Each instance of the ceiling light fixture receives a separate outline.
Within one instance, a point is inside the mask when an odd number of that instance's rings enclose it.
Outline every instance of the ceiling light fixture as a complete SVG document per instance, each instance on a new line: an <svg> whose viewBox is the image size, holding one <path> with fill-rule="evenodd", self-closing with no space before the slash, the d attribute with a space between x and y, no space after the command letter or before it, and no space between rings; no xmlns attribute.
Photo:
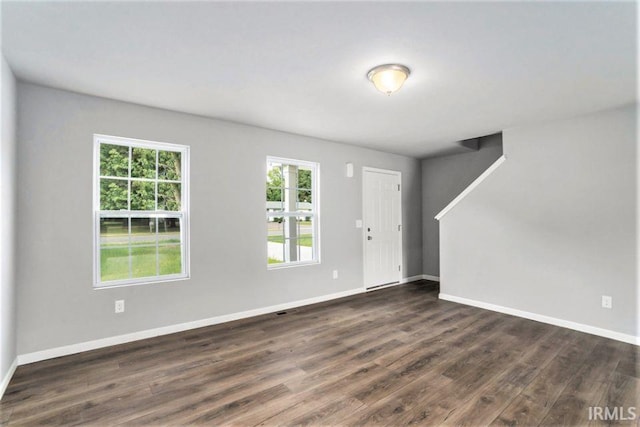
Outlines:
<svg viewBox="0 0 640 427"><path fill-rule="evenodd" d="M397 64L385 64L374 67L367 74L368 78L380 92L390 95L400 89L410 73L409 68L403 65Z"/></svg>

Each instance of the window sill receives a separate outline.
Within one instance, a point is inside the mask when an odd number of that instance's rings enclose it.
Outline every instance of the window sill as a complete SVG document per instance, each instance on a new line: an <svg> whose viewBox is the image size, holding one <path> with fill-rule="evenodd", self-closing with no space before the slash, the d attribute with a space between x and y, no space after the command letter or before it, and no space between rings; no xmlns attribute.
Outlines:
<svg viewBox="0 0 640 427"><path fill-rule="evenodd" d="M291 263L275 264L268 264L267 267L268 270L276 270L290 268L307 266L318 265L320 264L320 261L304 261L300 262Z"/></svg>
<svg viewBox="0 0 640 427"><path fill-rule="evenodd" d="M118 288L135 286L144 285L157 284L180 281L189 280L191 275L177 275L175 276L169 276L161 278L156 279L142 278L138 281L120 281L112 283L102 284L100 285L94 284L93 289L96 290L100 290Z"/></svg>

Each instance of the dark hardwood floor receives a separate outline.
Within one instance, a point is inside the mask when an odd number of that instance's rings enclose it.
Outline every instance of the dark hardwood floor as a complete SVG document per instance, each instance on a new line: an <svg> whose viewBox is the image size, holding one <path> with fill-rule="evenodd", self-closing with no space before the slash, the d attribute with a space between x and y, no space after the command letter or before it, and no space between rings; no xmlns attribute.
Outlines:
<svg viewBox="0 0 640 427"><path fill-rule="evenodd" d="M52 424L57 425L324 425L589 425L589 407L636 407L640 416L640 365L637 347L603 338L449 302L438 300L434 283L423 281L292 310L282 315L272 314L40 362L18 368L0 404L0 422L4 425Z"/></svg>

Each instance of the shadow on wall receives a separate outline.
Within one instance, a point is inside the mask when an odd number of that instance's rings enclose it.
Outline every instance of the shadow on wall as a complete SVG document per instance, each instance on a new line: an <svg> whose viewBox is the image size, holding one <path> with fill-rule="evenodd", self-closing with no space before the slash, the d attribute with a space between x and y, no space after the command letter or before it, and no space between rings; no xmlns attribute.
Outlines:
<svg viewBox="0 0 640 427"><path fill-rule="evenodd" d="M433 218L503 154L502 141L502 133L457 142L468 151L460 153L422 159L422 201L423 223L423 274L439 276L439 222Z"/></svg>

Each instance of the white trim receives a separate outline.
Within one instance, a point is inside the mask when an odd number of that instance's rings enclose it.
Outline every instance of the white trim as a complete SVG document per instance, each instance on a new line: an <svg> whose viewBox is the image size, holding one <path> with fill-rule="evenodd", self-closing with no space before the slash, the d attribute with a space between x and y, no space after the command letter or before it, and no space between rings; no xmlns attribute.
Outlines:
<svg viewBox="0 0 640 427"><path fill-rule="evenodd" d="M1 400L3 396L18 365L18 358L16 357L10 366L1 383L0 384L0 398Z"/></svg>
<svg viewBox="0 0 640 427"><path fill-rule="evenodd" d="M471 192L483 181L490 175L506 160L506 156L503 155L499 158L477 178L468 186L454 199L443 209L435 216L435 220L439 220L448 212L454 207Z"/></svg>
<svg viewBox="0 0 640 427"><path fill-rule="evenodd" d="M134 280L124 281L113 281L113 284L106 286L93 287L93 290L97 291L114 289L126 287L154 284L168 283L189 280L191 276L166 275L168 276L162 276L162 280L154 280L150 281L145 278L140 279L135 281Z"/></svg>
<svg viewBox="0 0 640 427"><path fill-rule="evenodd" d="M286 262L275 264L267 264L267 270L270 271L275 270L292 268L304 266L316 265L320 265L319 259L314 261L304 261Z"/></svg>
<svg viewBox="0 0 640 427"><path fill-rule="evenodd" d="M406 278L402 278L400 281L391 283L389 284L378 286L374 286L370 288L366 288L365 291L368 292L375 291L392 287L408 283L415 281L422 280L424 276L425 275L418 275L414 276L411 276Z"/></svg>
<svg viewBox="0 0 640 427"><path fill-rule="evenodd" d="M422 280L424 275L415 275L417 276L412 276L404 278L400 281L400 284L402 284L420 280Z"/></svg>
<svg viewBox="0 0 640 427"><path fill-rule="evenodd" d="M363 172L366 171L389 174L390 175L396 175L401 174L401 172L392 170L376 168L372 167L364 166L362 168Z"/></svg>
<svg viewBox="0 0 640 427"><path fill-rule="evenodd" d="M444 300L476 307L523 318L574 330L591 334L631 344L640 345L640 337L617 332L597 327L561 319L539 314L479 301L451 295L440 293L439 298Z"/></svg>
<svg viewBox="0 0 640 427"><path fill-rule="evenodd" d="M638 214L640 211L640 168L636 166L636 250L636 330L636 334L640 336L640 215ZM640 127L636 125L636 164L640 166L640 146L637 141L640 141ZM636 100L635 110L636 116L636 123L640 123L640 106ZM637 51L637 66L640 66L640 44L636 43ZM637 11L636 18L640 20L640 8L636 8ZM636 85L637 94L640 94L640 86ZM638 28L638 34L640 34L640 28Z"/></svg>
<svg viewBox="0 0 640 427"><path fill-rule="evenodd" d="M440 277L431 275L423 274L422 277L423 280L427 280L431 281L440 282Z"/></svg>
<svg viewBox="0 0 640 427"><path fill-rule="evenodd" d="M403 235L404 231L403 214L403 200L402 191L403 187L402 174L401 170L394 173L396 173L398 177L399 193L399 202L398 206L399 212L399 220L400 224L398 225L400 230L399 235L399 252L398 256L399 262L399 277L401 282L405 271L404 267L403 248Z"/></svg>
<svg viewBox="0 0 640 427"><path fill-rule="evenodd" d="M400 223L399 244L399 258L400 268L398 272L398 284L405 283L407 282L402 282L404 273L403 252L403 235L404 231L403 220L403 214L402 191L403 187L402 180L402 172L365 166L362 166L362 217L364 221L365 215L365 172L373 172L386 174L396 176L398 177L399 193L399 219ZM367 288L367 284L364 282L366 275L366 246L367 242L366 235L366 225L363 221L362 233L363 263L363 288L365 291L369 290L386 288L395 285L379 286L374 285L371 287Z"/></svg>
<svg viewBox="0 0 640 427"><path fill-rule="evenodd" d="M126 137L111 136L102 134L94 134L94 142L97 140L102 143L106 143L115 145L130 146L134 146L142 148L157 149L159 145L170 151L182 151L185 146L179 144L138 139Z"/></svg>
<svg viewBox="0 0 640 427"><path fill-rule="evenodd" d="M322 296L315 297L246 311L224 315L152 329L74 344L20 355L17 359L17 364L21 365L82 352L140 340L223 323L298 307L350 296L365 292L360 288L349 290Z"/></svg>
<svg viewBox="0 0 640 427"><path fill-rule="evenodd" d="M267 155L267 169L270 162L274 163L287 164L293 164L299 166L312 168L316 168L319 164L318 162L283 157Z"/></svg>
<svg viewBox="0 0 640 427"><path fill-rule="evenodd" d="M392 287L398 286L408 282L400 281L396 282L392 282L388 284L380 285L374 285L373 287L367 288L363 291L367 292L371 292L375 291Z"/></svg>

